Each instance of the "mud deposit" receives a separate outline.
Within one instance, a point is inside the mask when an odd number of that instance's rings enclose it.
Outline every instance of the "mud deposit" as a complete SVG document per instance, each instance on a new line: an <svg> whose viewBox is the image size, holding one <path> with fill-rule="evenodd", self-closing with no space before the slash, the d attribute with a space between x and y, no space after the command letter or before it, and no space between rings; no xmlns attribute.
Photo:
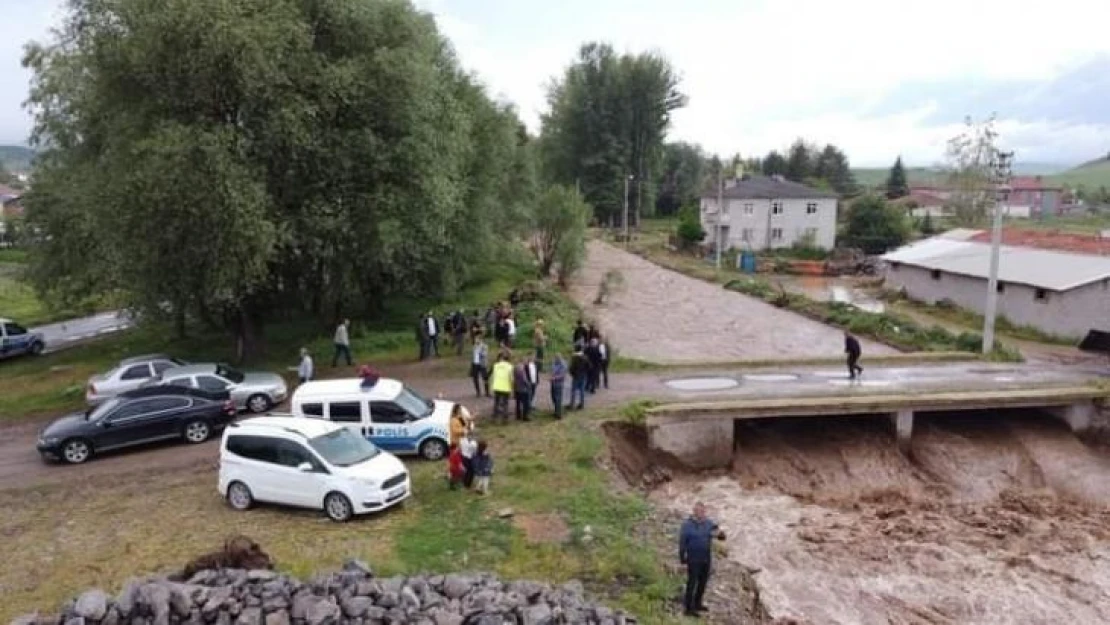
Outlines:
<svg viewBox="0 0 1110 625"><path fill-rule="evenodd" d="M771 617L808 623L883 624L968 623L1011 624L1110 623L1110 465L1104 447L1090 448L1051 418L1034 414L963 415L917 418L910 460L897 453L889 423L880 419L806 419L748 422L741 427L732 475L699 476L672 470L673 479L654 488L652 496L662 508L687 511L696 499L704 501L730 536L727 558L755 569L761 603Z"/></svg>

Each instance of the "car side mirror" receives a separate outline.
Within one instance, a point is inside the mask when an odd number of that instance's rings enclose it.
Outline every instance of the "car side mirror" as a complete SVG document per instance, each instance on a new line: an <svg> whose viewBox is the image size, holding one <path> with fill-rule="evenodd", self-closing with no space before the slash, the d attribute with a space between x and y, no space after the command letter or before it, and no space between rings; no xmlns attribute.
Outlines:
<svg viewBox="0 0 1110 625"><path fill-rule="evenodd" d="M299 464L297 468L299 472L305 473L309 473L313 472L313 467L311 463L307 462L302 462L304 463Z"/></svg>
<svg viewBox="0 0 1110 625"><path fill-rule="evenodd" d="M100 427L104 428L108 428L111 427L111 422L108 420L101 420L99 423Z"/></svg>

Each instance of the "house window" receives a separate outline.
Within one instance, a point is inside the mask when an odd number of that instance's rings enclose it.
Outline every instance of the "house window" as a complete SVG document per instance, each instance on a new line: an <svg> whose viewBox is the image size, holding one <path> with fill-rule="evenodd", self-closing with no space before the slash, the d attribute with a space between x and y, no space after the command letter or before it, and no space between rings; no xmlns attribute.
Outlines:
<svg viewBox="0 0 1110 625"><path fill-rule="evenodd" d="M818 204L814 202L806 203L806 214L817 214Z"/></svg>
<svg viewBox="0 0 1110 625"><path fill-rule="evenodd" d="M771 239L774 241L781 241L783 238L783 228L771 228Z"/></svg>
<svg viewBox="0 0 1110 625"><path fill-rule="evenodd" d="M744 203L743 206L743 215L754 215L754 205L751 203Z"/></svg>
<svg viewBox="0 0 1110 625"><path fill-rule="evenodd" d="M932 270L931 272L931 276L933 280L940 280L941 278L941 271L939 270Z"/></svg>
<svg viewBox="0 0 1110 625"><path fill-rule="evenodd" d="M996 287L996 292L999 293L1004 293L1005 289L1005 286L1003 282L997 282Z"/></svg>
<svg viewBox="0 0 1110 625"><path fill-rule="evenodd" d="M772 203L772 214L779 215L783 213L783 204L777 201Z"/></svg>
<svg viewBox="0 0 1110 625"><path fill-rule="evenodd" d="M1034 298L1037 301L1046 302L1049 298L1047 289L1035 289Z"/></svg>
<svg viewBox="0 0 1110 625"><path fill-rule="evenodd" d="M745 242L750 242L753 238L753 229L749 228L744 228L741 232L741 240Z"/></svg>

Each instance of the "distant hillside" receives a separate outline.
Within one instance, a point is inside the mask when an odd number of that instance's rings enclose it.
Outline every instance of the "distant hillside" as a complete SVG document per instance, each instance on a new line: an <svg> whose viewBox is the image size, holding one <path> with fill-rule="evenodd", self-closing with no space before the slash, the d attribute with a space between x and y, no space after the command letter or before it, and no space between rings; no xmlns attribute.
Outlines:
<svg viewBox="0 0 1110 625"><path fill-rule="evenodd" d="M858 184L870 188L876 188L884 186L889 175L889 168L854 168L852 171ZM906 169L907 177L910 184L926 184L939 181L941 175L935 168L921 167L911 167Z"/></svg>
<svg viewBox="0 0 1110 625"><path fill-rule="evenodd" d="M1110 187L1110 154L1109 156L1090 161L1076 167L1053 176L1049 179L1059 184L1072 188L1082 186L1089 189L1096 189L1102 186Z"/></svg>
<svg viewBox="0 0 1110 625"><path fill-rule="evenodd" d="M27 147L11 145L0 145L0 164L5 169L12 172L24 172L31 170L31 162L34 155L34 151Z"/></svg>

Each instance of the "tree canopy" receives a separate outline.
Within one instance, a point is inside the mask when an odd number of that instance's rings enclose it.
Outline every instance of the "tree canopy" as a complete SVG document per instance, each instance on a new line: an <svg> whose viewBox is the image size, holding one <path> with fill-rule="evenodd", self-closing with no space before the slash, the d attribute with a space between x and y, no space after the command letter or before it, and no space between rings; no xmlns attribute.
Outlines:
<svg viewBox="0 0 1110 625"><path fill-rule="evenodd" d="M29 103L36 120L32 140L40 150L34 188L27 196L27 220L40 233L31 257L38 285L65 298L122 286L135 307L156 316L167 311L181 320L189 311L234 330L248 351L258 345L263 323L285 310L301 309L325 318L355 311L373 312L390 293L448 293L467 281L474 264L494 252L507 227L522 231L528 220L519 218L531 184L522 126L512 109L495 104L461 68L431 17L402 2L383 0L121 0L72 0L64 24L45 42L28 45L23 63L34 73Z"/></svg>
<svg viewBox="0 0 1110 625"><path fill-rule="evenodd" d="M889 203L881 196L871 194L859 198L850 205L847 212L847 218L843 235L844 245L860 249L869 254L881 254L906 242L911 234L911 225L904 209Z"/></svg>
<svg viewBox="0 0 1110 625"><path fill-rule="evenodd" d="M676 215L684 205L698 202L710 169L710 165L701 147L690 143L679 142L665 144L662 165L660 172L656 200L656 213L660 215Z"/></svg>
<svg viewBox="0 0 1110 625"><path fill-rule="evenodd" d="M678 76L667 60L655 54L619 55L608 44L588 43L580 49L578 58L550 88L548 94L549 111L542 119L542 149L545 175L553 182L578 187L600 222L617 224L622 219L626 180L631 176L628 201L632 219L641 214L649 214L655 205L655 187L663 155L663 145L673 111L685 105L686 98L678 91Z"/></svg>

